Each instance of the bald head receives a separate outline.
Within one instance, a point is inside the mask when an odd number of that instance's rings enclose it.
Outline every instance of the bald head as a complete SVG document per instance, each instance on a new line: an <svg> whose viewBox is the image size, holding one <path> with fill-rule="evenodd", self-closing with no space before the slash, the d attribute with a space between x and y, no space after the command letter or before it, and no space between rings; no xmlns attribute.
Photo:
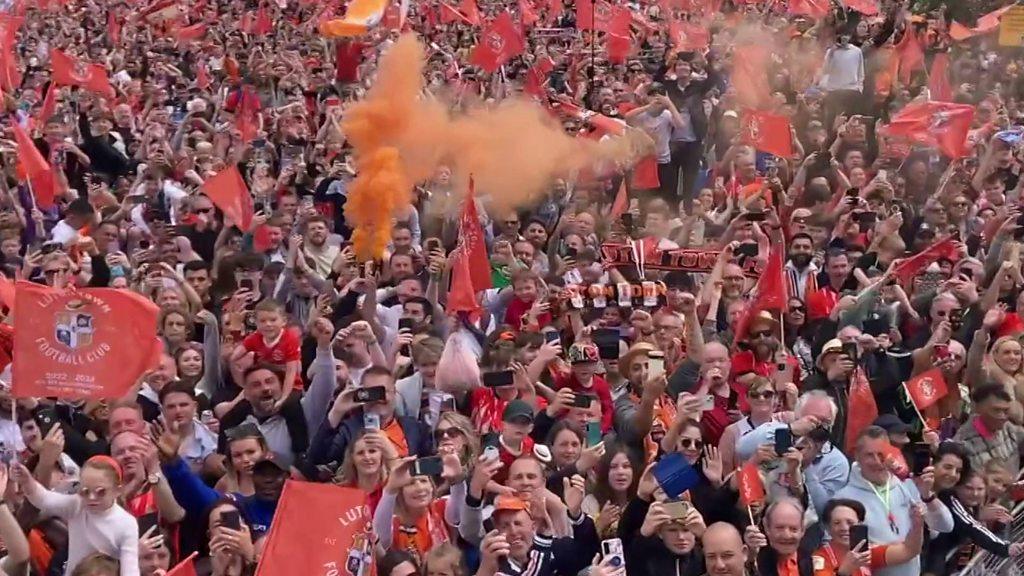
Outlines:
<svg viewBox="0 0 1024 576"><path fill-rule="evenodd" d="M740 533L735 526L724 522L716 522L707 528L702 537L702 547L705 559L706 568L709 576L743 576L745 563L747 555L747 548L744 544Z"/></svg>

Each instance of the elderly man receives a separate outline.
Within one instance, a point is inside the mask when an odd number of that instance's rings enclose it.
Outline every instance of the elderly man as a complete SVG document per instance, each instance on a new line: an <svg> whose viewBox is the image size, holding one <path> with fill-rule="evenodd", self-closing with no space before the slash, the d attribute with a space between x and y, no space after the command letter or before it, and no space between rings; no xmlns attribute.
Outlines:
<svg viewBox="0 0 1024 576"><path fill-rule="evenodd" d="M854 465L851 471L848 484L835 497L856 500L864 504L866 512L864 522L868 528L869 541L873 544L886 544L905 540L912 530L914 506L923 501L926 505L924 516L926 523L932 531L945 533L953 530L954 522L951 513L933 491L934 471L930 465L919 475L905 481L899 479L889 471L886 462L886 455L891 446L886 431L878 426L870 426L861 432L857 439ZM876 576L911 576L920 574L920 557L916 556L904 563L888 566L875 572Z"/></svg>
<svg viewBox="0 0 1024 576"><path fill-rule="evenodd" d="M801 451L804 485L812 507L820 514L829 500L846 484L850 469L847 459L830 441L829 434L837 413L837 406L831 397L823 391L818 390L804 393L798 399L795 409L795 419L789 426L794 436L795 446ZM770 422L760 426L744 436L737 442L737 459L744 461L749 460L761 445L774 443L775 430L788 426L780 422Z"/></svg>
<svg viewBox="0 0 1024 576"><path fill-rule="evenodd" d="M747 526L745 537L746 545L755 555L759 573L765 576L813 576L814 572L811 557L806 554L798 555L798 549L804 534L803 516L805 511L797 500L786 498L773 503L767 508L764 518L764 534L756 525Z"/></svg>

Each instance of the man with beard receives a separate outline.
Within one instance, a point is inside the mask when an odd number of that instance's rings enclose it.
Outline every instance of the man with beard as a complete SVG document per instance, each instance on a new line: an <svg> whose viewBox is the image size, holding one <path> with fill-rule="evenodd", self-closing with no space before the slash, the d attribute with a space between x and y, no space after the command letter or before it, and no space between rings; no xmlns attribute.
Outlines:
<svg viewBox="0 0 1024 576"><path fill-rule="evenodd" d="M812 262L814 247L814 242L811 236L805 233L797 233L792 236L789 245L789 257L784 269L786 276L789 298L798 298L802 301L806 301L807 292L816 290L816 276L818 272L817 268Z"/></svg>
<svg viewBox="0 0 1024 576"><path fill-rule="evenodd" d="M313 215L306 220L303 241L303 255L313 260L313 269L322 277L327 278L332 271L332 264L340 252L339 246L333 243L328 243L329 234L328 221L325 217L318 215Z"/></svg>
<svg viewBox="0 0 1024 576"><path fill-rule="evenodd" d="M309 445L309 427L319 425L331 403L331 396L336 384L334 358L330 347L333 340L333 327L328 320L321 318L314 323L311 331L317 342L317 353L311 369L314 374L309 389L303 394L289 386L287 396L283 383L283 375L267 367L258 365L248 368L243 374L242 399L222 417L218 452L225 453L227 440L225 432L245 422L252 422L257 425L270 449L279 454L280 464L288 467L300 459Z"/></svg>
<svg viewBox="0 0 1024 576"><path fill-rule="evenodd" d="M828 318L838 303L843 289L851 272L851 266L849 258L845 250L836 248L832 248L826 252L824 262L824 273L819 275L819 288L812 292L807 293L806 303L808 308L808 320L819 320Z"/></svg>

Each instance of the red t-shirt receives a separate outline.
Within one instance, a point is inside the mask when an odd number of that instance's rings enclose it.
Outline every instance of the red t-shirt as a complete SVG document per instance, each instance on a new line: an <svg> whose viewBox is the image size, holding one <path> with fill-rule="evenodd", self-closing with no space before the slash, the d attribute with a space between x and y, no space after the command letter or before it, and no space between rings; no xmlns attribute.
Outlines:
<svg viewBox="0 0 1024 576"><path fill-rule="evenodd" d="M594 375L590 388L584 387L572 373L554 374L555 391L568 387L575 393L596 395L601 404L602 415L601 424L603 433L609 432L613 426L614 407L609 384L601 375Z"/></svg>
<svg viewBox="0 0 1024 576"><path fill-rule="evenodd" d="M289 362L301 361L300 338L298 330L292 326L284 329L277 341L269 345L264 339L263 335L258 332L246 336L242 343L246 350L254 353L256 363L260 363L272 365L283 372ZM302 390L304 385L298 370L293 385L295 389Z"/></svg>

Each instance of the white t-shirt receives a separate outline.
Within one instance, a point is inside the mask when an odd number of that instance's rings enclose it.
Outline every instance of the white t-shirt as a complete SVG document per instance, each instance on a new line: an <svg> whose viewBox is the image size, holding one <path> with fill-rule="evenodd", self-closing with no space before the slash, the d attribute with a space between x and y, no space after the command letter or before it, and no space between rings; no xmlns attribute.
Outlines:
<svg viewBox="0 0 1024 576"><path fill-rule="evenodd" d="M66 220L61 220L52 228L51 235L52 240L61 244L67 246L79 238L78 230L67 224Z"/></svg>

